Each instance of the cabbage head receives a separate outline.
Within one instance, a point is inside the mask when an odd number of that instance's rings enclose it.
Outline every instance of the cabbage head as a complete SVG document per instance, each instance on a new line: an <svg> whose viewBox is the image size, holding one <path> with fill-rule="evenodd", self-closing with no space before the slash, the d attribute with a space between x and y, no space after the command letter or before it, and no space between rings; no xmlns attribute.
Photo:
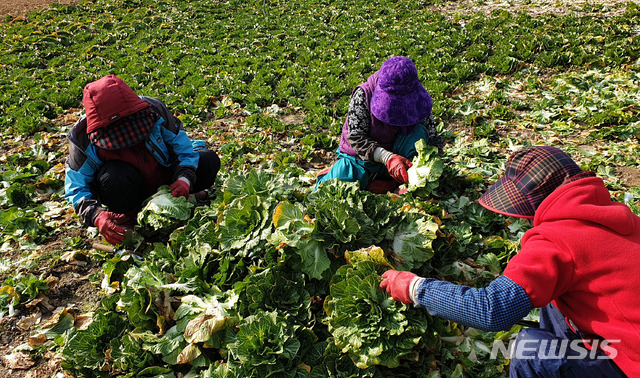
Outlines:
<svg viewBox="0 0 640 378"><path fill-rule="evenodd" d="M137 214L138 225L140 230L150 232L166 230L179 225L191 217L191 211L195 205L195 197L190 195L190 201L183 197L173 197L167 186L165 185L159 188L157 192L146 200L141 211Z"/></svg>
<svg viewBox="0 0 640 378"><path fill-rule="evenodd" d="M417 360L421 349L420 345L428 329L427 312L395 301L379 288L381 280L380 274L389 268L390 264L384 259L384 253L381 248L373 246L366 249L346 253L346 258L351 264L341 266L332 278L329 296L325 299L324 308L327 316L324 320L335 344L342 352L348 354L356 366L362 369L377 365L393 368L398 367L402 360Z"/></svg>

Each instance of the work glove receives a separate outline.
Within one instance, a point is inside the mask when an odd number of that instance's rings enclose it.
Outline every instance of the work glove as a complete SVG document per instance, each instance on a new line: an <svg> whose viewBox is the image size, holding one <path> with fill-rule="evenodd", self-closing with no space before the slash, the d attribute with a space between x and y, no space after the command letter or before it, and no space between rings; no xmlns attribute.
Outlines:
<svg viewBox="0 0 640 378"><path fill-rule="evenodd" d="M100 233L109 244L116 245L122 244L125 238L126 227L120 226L127 222L127 215L107 211L103 211L95 218L94 223Z"/></svg>
<svg viewBox="0 0 640 378"><path fill-rule="evenodd" d="M388 270L382 274L383 281L380 284L380 289L385 290L387 294L397 301L399 301L405 304L409 304L413 303L410 292L410 288L413 280L419 278L416 274L406 271Z"/></svg>
<svg viewBox="0 0 640 378"><path fill-rule="evenodd" d="M185 180L181 179L177 179L169 188L169 192L170 191L172 196L175 197L183 197L187 199L189 199L190 184Z"/></svg>
<svg viewBox="0 0 640 378"><path fill-rule="evenodd" d="M408 182L408 176L407 169L413 165L409 160L402 156L397 154L393 154L385 164L387 169L389 173L394 179L400 183L404 183Z"/></svg>

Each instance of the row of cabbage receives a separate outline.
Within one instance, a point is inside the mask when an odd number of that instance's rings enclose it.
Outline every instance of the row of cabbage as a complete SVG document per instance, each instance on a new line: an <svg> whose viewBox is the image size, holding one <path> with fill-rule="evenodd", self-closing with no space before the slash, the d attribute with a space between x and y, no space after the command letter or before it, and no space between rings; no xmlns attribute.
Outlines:
<svg viewBox="0 0 640 378"><path fill-rule="evenodd" d="M604 18L586 8L586 16L533 16L497 10L489 16L448 18L430 9L433 1L402 1L394 2L353 0L337 2L322 0L261 1L174 0L95 0L70 6L54 5L50 9L25 16L6 17L0 29L0 127L16 133L28 133L52 127L52 120L69 109L81 106L81 93L85 84L109 73L116 73L141 94L163 98L188 125L207 121L212 116L223 117L229 110L222 99L226 98L252 111L274 104L299 108L305 115L305 126L322 133L332 124L331 132L336 133L346 110L348 93L391 55L404 55L413 58L425 85L435 98L435 114L445 119L452 117L450 95L466 83L485 75L513 74L531 65L551 69L567 67L618 67L633 64L640 54L640 43L637 37L638 6L630 2L622 16Z"/></svg>
<svg viewBox="0 0 640 378"><path fill-rule="evenodd" d="M481 285L499 274L501 261L514 252L518 231L505 232L499 219L464 200L444 206L414 195L400 196L376 195L358 189L357 183L330 182L314 192L303 175L284 175L265 170L252 170L227 176L212 204L196 207L192 218L166 238L167 224L141 222L143 228L157 230L142 243L131 240L129 247L144 258L140 260L124 253L105 261L103 287L107 294L85 327L68 329L62 349L63 366L77 376L121 374L125 376L177 376L246 377L251 376L328 377L438 376L464 372L488 375L504 372L504 359L485 365L477 360L478 353L486 356L497 334L478 332L429 316L427 312L392 300L379 287L381 273L390 267ZM490 244L481 244L465 223L471 216L488 218L484 226L497 232ZM179 219L193 204L177 200L169 206L165 200L151 212ZM463 253L469 256L472 266L459 261ZM508 339L511 331L497 336ZM150 212L143 209L141 220Z"/></svg>

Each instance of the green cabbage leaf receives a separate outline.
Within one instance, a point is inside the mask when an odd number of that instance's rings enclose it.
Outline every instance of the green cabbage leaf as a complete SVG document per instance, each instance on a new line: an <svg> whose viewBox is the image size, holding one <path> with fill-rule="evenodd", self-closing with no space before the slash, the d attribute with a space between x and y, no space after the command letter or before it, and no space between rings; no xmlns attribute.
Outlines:
<svg viewBox="0 0 640 378"><path fill-rule="evenodd" d="M380 365L392 368L399 366L402 359L416 360L419 356L420 343L427 330L427 313L423 310L414 308L395 301L379 288L381 280L380 274L391 265L384 260L384 252L376 246L354 253L346 252L346 258L353 263L341 266L333 277L329 295L323 304L327 315L325 321L336 345L343 353L348 353L356 366L363 369L376 365Z"/></svg>
<svg viewBox="0 0 640 378"><path fill-rule="evenodd" d="M238 331L236 335L236 341L228 345L231 357L228 362L229 368L240 367L247 370L246 376L259 377L296 377L304 371L299 368L301 342L296 335L297 326L292 325L279 315L277 311L267 311L259 310L254 314L242 319L238 325Z"/></svg>
<svg viewBox="0 0 640 378"><path fill-rule="evenodd" d="M411 167L407 170L408 176L408 184L403 185L409 193L416 192L421 195L428 196L438 187L439 179L443 172L444 166L442 159L438 155L438 149L434 146L427 145L423 138L414 143L418 155L413 158Z"/></svg>
<svg viewBox="0 0 640 378"><path fill-rule="evenodd" d="M399 270L412 270L420 267L435 254L431 243L436 239L439 226L432 216L413 211L408 211L406 216L398 226L395 231L392 245L394 265Z"/></svg>
<svg viewBox="0 0 640 378"><path fill-rule="evenodd" d="M157 192L143 203L143 209L137 214L138 225L137 230L152 232L171 229L171 228L180 224L191 216L191 212L195 205L195 197L191 195L189 200L183 197L173 197L167 186L160 186Z"/></svg>

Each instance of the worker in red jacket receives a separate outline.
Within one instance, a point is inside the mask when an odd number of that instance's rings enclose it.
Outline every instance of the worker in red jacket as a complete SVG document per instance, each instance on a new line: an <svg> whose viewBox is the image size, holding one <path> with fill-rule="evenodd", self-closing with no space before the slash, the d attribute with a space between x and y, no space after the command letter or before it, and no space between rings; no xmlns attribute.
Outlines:
<svg viewBox="0 0 640 378"><path fill-rule="evenodd" d="M192 140L188 137L180 120L174 116L160 100L152 97L139 96L121 79L114 75L108 75L86 85L83 92L83 104L86 112L73 127L68 136L70 144L69 155L66 164L65 197L85 224L96 227L107 242L115 245L123 243L125 231L135 225L136 215L145 199L156 192L161 185L169 185L172 196L188 198L192 194L199 198L206 196L206 191L213 185L220 166L220 159L214 151L204 148L204 141Z"/></svg>
<svg viewBox="0 0 640 378"><path fill-rule="evenodd" d="M605 377L640 377L640 297L637 291L640 286L640 219L624 204L613 201L603 181L592 172L585 172L566 154L557 148L545 146L522 149L511 156L507 163L504 176L488 189L478 202L488 209L509 216L532 219L534 225L521 239L521 251L508 262L503 274L484 288L469 288L430 278L417 277L414 273L391 270L384 273L380 287L396 300L422 307L434 315L482 330L496 331L509 329L535 308L540 308L540 328L523 328L517 337L510 365L510 377Z"/></svg>

